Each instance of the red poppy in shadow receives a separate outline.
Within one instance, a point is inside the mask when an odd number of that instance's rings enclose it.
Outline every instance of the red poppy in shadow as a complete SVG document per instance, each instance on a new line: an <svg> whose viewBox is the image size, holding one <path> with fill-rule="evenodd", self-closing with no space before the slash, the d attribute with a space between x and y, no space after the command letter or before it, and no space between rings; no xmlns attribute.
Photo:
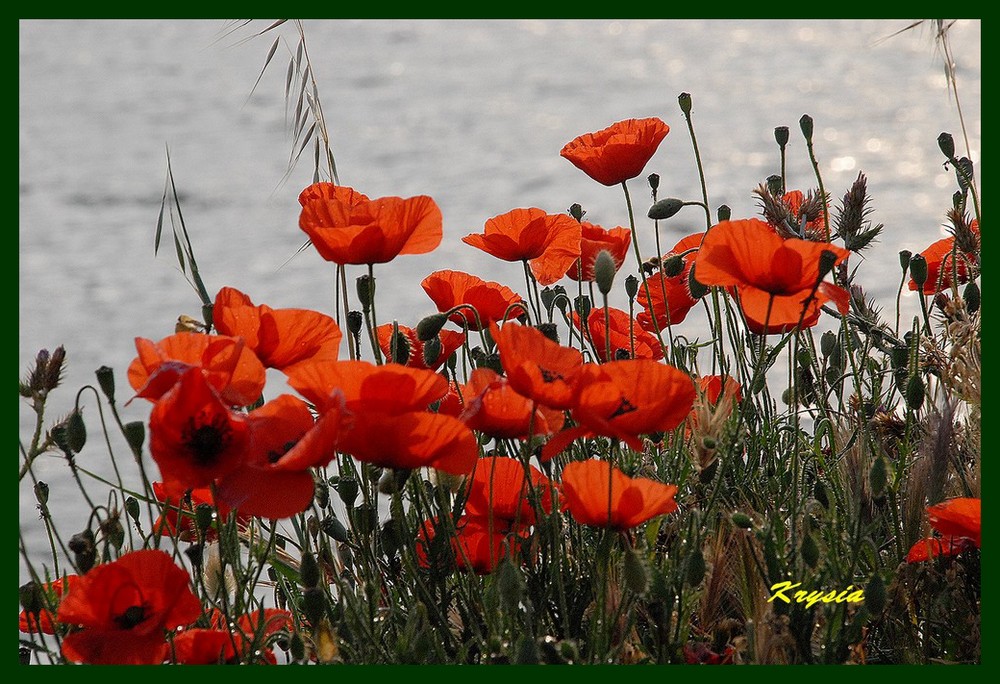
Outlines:
<svg viewBox="0 0 1000 684"><path fill-rule="evenodd" d="M644 310L637 315L637 320L644 329L651 332L662 330L669 325L676 325L682 322L698 300L692 297L689 284L690 272L696 256L699 247L705 233L696 233L683 238L666 254L662 256L661 267L670 257L679 256L682 261L682 268L678 274L669 276L661 269L646 279L646 285L640 285L637 294L637 301Z"/></svg>
<svg viewBox="0 0 1000 684"><path fill-rule="evenodd" d="M537 281L543 286L551 284L562 278L580 255L581 245L581 224L567 214L548 214L539 208L518 208L492 218L486 221L484 233L467 235L462 241L500 259L513 262L527 261Z"/></svg>
<svg viewBox="0 0 1000 684"><path fill-rule="evenodd" d="M217 330L224 335L243 338L246 344L257 356L264 366L284 371L297 363L312 361L337 361L342 332L334 320L326 315L308 309L273 309L266 305L255 306L247 295L232 287L224 287L217 294L213 309L213 321Z"/></svg>
<svg viewBox="0 0 1000 684"><path fill-rule="evenodd" d="M407 360L404 365L412 368L436 370L442 366L454 352L462 346L465 340L465 332L446 330L439 331L438 338L442 346L436 358L428 365L424 352L424 342L420 341L415 329L402 325L398 325L399 332L405 337ZM383 324L376 328L378 343L383 355L388 359L392 359L392 344L393 324Z"/></svg>
<svg viewBox="0 0 1000 684"><path fill-rule="evenodd" d="M952 236L936 241L919 254L925 258L927 265L927 275L922 288L923 294L932 295L950 289L953 283L962 284L968 282L970 273L979 262L977 251L965 252L956 246L956 238ZM978 242L979 234L978 220L973 219L968 226ZM908 289L916 292L919 288L911 276L908 282Z"/></svg>
<svg viewBox="0 0 1000 684"><path fill-rule="evenodd" d="M442 214L434 200L427 196L418 196L405 199L398 197L384 197L372 200L349 189L332 189L325 186L317 189L307 189L300 194L299 200L302 206L298 225L309 237L316 250L325 260L340 264L371 264L388 262L402 254L420 254L432 251L439 245L442 237Z"/></svg>
<svg viewBox="0 0 1000 684"><path fill-rule="evenodd" d="M500 283L484 280L473 275L453 270L439 270L428 275L420 284L435 304L440 312L445 312L459 305L467 305L474 309L478 317L467 310L457 311L449 319L474 331L488 327L491 323L503 320L507 317L516 317L522 313L520 309L515 307L508 312L509 307L522 301L520 295Z"/></svg>
<svg viewBox="0 0 1000 684"><path fill-rule="evenodd" d="M455 532L445 537L446 529L439 523L437 518L423 521L417 533L416 542L416 554L419 567L427 569L470 571L480 575L492 572L500 561L507 556L514 558L518 556L522 539L527 534L522 530L509 530L506 525L495 525L491 531L488 519L462 515L455 523Z"/></svg>
<svg viewBox="0 0 1000 684"><path fill-rule="evenodd" d="M675 485L664 484L645 478L630 478L607 462L593 459L585 461L573 461L563 468L561 477L563 500L563 510L567 510L576 521L582 524L619 530L627 530L642 524L654 517L676 511L678 507L674 499L678 489Z"/></svg>
<svg viewBox="0 0 1000 684"><path fill-rule="evenodd" d="M609 328L605 324L605 313L603 308L593 308L589 314L587 330L598 358L602 361L636 358L659 360L663 358L663 351L657 338L645 330L626 312L609 306L608 310ZM577 328L581 328L578 314L574 312L572 321ZM606 337L606 330L611 332ZM607 352L610 347L610 358Z"/></svg>
<svg viewBox="0 0 1000 684"><path fill-rule="evenodd" d="M621 268L631 244L631 233L627 228L617 227L610 229L605 229L598 225L587 222L581 222L580 263L582 270L574 263L570 268L566 275L576 281L595 281L594 265L598 254L602 251L608 251L614 262L616 270Z"/></svg>
<svg viewBox="0 0 1000 684"><path fill-rule="evenodd" d="M159 503L160 514L154 523L153 530L161 535L173 537L183 541L197 541L197 529L194 510L200 505L206 505L216 509L219 517L224 519L229 513L229 508L223 503L214 501L210 487L201 487L179 492L171 491L164 482L152 482L153 492ZM214 526L205 532L206 539L213 539L217 536Z"/></svg>
<svg viewBox="0 0 1000 684"><path fill-rule="evenodd" d="M340 361L335 363L305 364L298 367L289 375L289 384L317 407L321 415L341 406L351 415L352 427L340 432L337 449L358 459L384 467L407 469L429 466L455 474L466 474L472 469L478 454L478 446L474 435L464 423L449 415L428 412L429 405L445 397L448 391L448 381L441 375L428 370L415 369L395 364L376 366L364 361Z"/></svg>
<svg viewBox="0 0 1000 684"><path fill-rule="evenodd" d="M640 174L669 131L669 126L658 118L648 118L623 120L597 132L584 134L572 140L563 147L560 154L596 181L607 186L617 185Z"/></svg>
<svg viewBox="0 0 1000 684"><path fill-rule="evenodd" d="M266 380L265 369L252 350L247 347L241 338L189 332L170 335L156 343L144 338L135 338L138 355L128 367L128 380L139 396L156 402L191 366L200 368L211 385L229 406L248 406L256 402L260 396Z"/></svg>
<svg viewBox="0 0 1000 684"><path fill-rule="evenodd" d="M476 368L470 375L469 382L463 388L464 409L459 417L471 428L495 438L506 439L525 439L530 435L547 435L561 428L563 421L563 413L540 405L533 407L533 401L515 392L506 378L487 368Z"/></svg>
<svg viewBox="0 0 1000 684"><path fill-rule="evenodd" d="M818 320L820 306L831 299L842 313L847 313L849 295L843 288L821 280L820 263L825 259L831 269L848 257L849 252L832 244L780 237L770 225L757 219L721 222L708 231L695 260L696 277L702 284L727 287L736 286L741 307L748 321L758 325L769 333L789 330Z"/></svg>
<svg viewBox="0 0 1000 684"><path fill-rule="evenodd" d="M490 456L479 459L471 477L466 482L467 497L464 510L469 517L487 519L493 516L494 526L516 524L530 526L536 523L536 510L531 497L535 497L542 511L551 512L553 507L552 486L548 478L533 466L528 466L529 477L525 477L525 466L519 461L510 457Z"/></svg>
<svg viewBox="0 0 1000 684"><path fill-rule="evenodd" d="M925 561L938 556L953 556L981 546L981 500L977 498L960 497L947 500L927 508L929 524L942 536L923 539L915 543L908 552L906 560L910 563Z"/></svg>
<svg viewBox="0 0 1000 684"><path fill-rule="evenodd" d="M291 632L294 626L290 612L278 609L268 609L248 615L241 615L231 627L218 609L213 609L209 628L189 628L178 633L173 640L174 662L178 664L198 665L221 664L276 664L277 660L269 645L275 635L282 631Z"/></svg>
<svg viewBox="0 0 1000 684"><path fill-rule="evenodd" d="M572 402L576 375L583 365L583 357L578 350L560 345L535 328L512 323L508 323L501 328L493 325L491 332L499 351L501 362L511 386L518 393L550 408L559 409L568 408Z"/></svg>
<svg viewBox="0 0 1000 684"><path fill-rule="evenodd" d="M160 664L168 654L165 631L190 624L202 614L201 602L190 589L188 572L175 564L168 553L158 550L141 550L125 554L116 561L96 566L83 576L63 599L57 615L58 622L79 626L83 628L66 636L62 644L62 655L71 662L94 664Z"/></svg>
<svg viewBox="0 0 1000 684"><path fill-rule="evenodd" d="M54 615L48 608L42 607L36 615L23 610L19 612L19 631L28 634L34 633L55 634ZM62 597L76 586L79 579L78 575L72 574L57 579L51 582L44 583L40 589L54 599L54 604L58 605Z"/></svg>

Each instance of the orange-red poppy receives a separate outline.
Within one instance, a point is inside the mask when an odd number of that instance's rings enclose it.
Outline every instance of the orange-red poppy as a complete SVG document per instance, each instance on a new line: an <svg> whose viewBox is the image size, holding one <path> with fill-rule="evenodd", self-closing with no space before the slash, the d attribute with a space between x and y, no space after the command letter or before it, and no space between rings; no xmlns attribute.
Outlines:
<svg viewBox="0 0 1000 684"><path fill-rule="evenodd" d="M261 395L266 379L265 368L241 338L190 332L172 334L156 343L144 338L135 338L138 355L128 367L128 380L139 396L156 402L189 367L198 367L203 371L211 386L217 390L224 401L231 406L248 406L256 402Z"/></svg>
<svg viewBox="0 0 1000 684"><path fill-rule="evenodd" d="M646 359L634 359L595 364L585 364L577 375L570 414L578 426L560 432L543 447L542 459L547 460L559 453L578 437L600 435L621 439L638 452L643 449L638 435L672 430L678 426L690 412L696 395L693 381L687 374L669 365Z"/></svg>
<svg viewBox="0 0 1000 684"><path fill-rule="evenodd" d="M488 519L463 515L455 522L456 532L446 538L442 536L444 529L436 518L423 521L417 533L416 544L416 553L419 567L426 569L457 570L471 571L477 574L488 574L506 557L516 557L519 552L522 539L526 532L520 528L509 530L505 525L496 525L491 530Z"/></svg>
<svg viewBox="0 0 1000 684"><path fill-rule="evenodd" d="M501 362L511 386L518 393L550 408L567 409L572 403L576 376L583 365L583 356L578 350L560 345L549 338L536 328L509 323L500 328L492 325L491 331L500 355Z"/></svg>
<svg viewBox="0 0 1000 684"><path fill-rule="evenodd" d="M304 207L311 202L329 200L334 200L349 206L353 206L369 202L370 198L364 194L347 186L338 186L328 182L318 182L310 185L301 191L298 197L299 204Z"/></svg>
<svg viewBox="0 0 1000 684"><path fill-rule="evenodd" d="M572 140L563 147L560 154L596 181L607 186L616 185L641 174L647 163L669 131L669 126L658 118L648 118L623 120L597 132L584 134Z"/></svg>
<svg viewBox="0 0 1000 684"><path fill-rule="evenodd" d="M922 290L923 294L932 295L950 289L954 280L956 284L963 284L968 281L972 265L978 264L978 255L974 253L967 253L957 248L955 237L951 236L934 242L926 249L919 253L925 258L927 265L927 275ZM978 221L974 219L970 223L970 228L975 236L979 235ZM912 277L908 281L908 289L915 292L919 289Z"/></svg>
<svg viewBox="0 0 1000 684"><path fill-rule="evenodd" d="M506 379L487 367L473 370L462 392L464 408L460 417L470 428L495 438L524 439L531 435L546 435L562 428L563 412L538 405L514 390Z"/></svg>
<svg viewBox="0 0 1000 684"><path fill-rule="evenodd" d="M160 470L167 492L174 494L190 489L204 487L235 470L243 463L249 439L249 428L246 417L229 409L222 401L199 368L191 367L184 372L170 390L155 403L150 416L150 451Z"/></svg>
<svg viewBox="0 0 1000 684"><path fill-rule="evenodd" d="M758 219L722 221L708 231L695 259L696 278L703 284L737 288L741 307L748 321L752 321L768 332L781 331L816 321L821 304L833 300L842 313L846 313L850 295L842 288L820 279L820 262L829 257L831 268L848 257L849 251L831 244L790 238L784 239L768 224Z"/></svg>
<svg viewBox="0 0 1000 684"><path fill-rule="evenodd" d="M537 281L542 285L549 285L559 280L581 255L581 224L567 214L548 214L539 208L518 208L486 220L484 233L468 235L462 239L465 243L482 250L493 256L506 261L527 261Z"/></svg>
<svg viewBox="0 0 1000 684"><path fill-rule="evenodd" d="M977 547L971 539L964 537L927 537L916 542L907 553L906 563L915 563L924 562L936 557L953 557Z"/></svg>
<svg viewBox="0 0 1000 684"><path fill-rule="evenodd" d="M909 551L906 560L911 563L925 561L938 556L953 556L981 546L981 498L960 497L947 500L927 508L928 519L931 526L942 537L931 537L917 541Z"/></svg>
<svg viewBox="0 0 1000 684"><path fill-rule="evenodd" d="M704 236L703 232L684 237L666 254L662 257L663 262L672 257L679 256L682 261L682 270L674 276L667 276L661 269L645 280L646 284L638 287L637 300L644 310L638 314L637 320L644 329L653 332L663 329L669 325L677 325L685 319L689 311L697 304L697 300L692 297L689 286L690 271L695 259L696 254Z"/></svg>
<svg viewBox="0 0 1000 684"><path fill-rule="evenodd" d="M428 466L456 474L466 474L472 469L478 454L476 438L469 428L455 417L427 411L429 405L445 397L448 391L448 381L441 375L428 370L410 368L396 364L377 366L364 361L340 361L332 363L302 364L289 375L290 385L315 405L322 415L341 406L351 415L352 425L339 433L337 450L361 460L385 467L409 469Z"/></svg>
<svg viewBox="0 0 1000 684"><path fill-rule="evenodd" d="M285 370L297 363L313 361L337 361L342 332L335 321L324 314L305 309L273 309L266 305L255 306L249 296L234 288L224 286L216 296L213 309L213 321L218 332L224 335L243 338L246 344L266 367Z"/></svg>
<svg viewBox="0 0 1000 684"><path fill-rule="evenodd" d="M175 564L169 554L163 551L148 549L127 553L114 562L98 565L82 576L61 602L57 616L59 622L83 627L66 636L62 643L62 655L71 662L94 664L158 664L164 661L167 651L165 631L190 624L202 614L200 599L190 590L190 578L187 571Z"/></svg>
<svg viewBox="0 0 1000 684"><path fill-rule="evenodd" d="M660 483L647 478L631 478L605 461L593 459L585 461L575 461L566 465L562 471L563 510L567 510L576 521L585 525L625 530L638 526L657 516L675 512L678 507L674 499L678 489L675 485Z"/></svg>
<svg viewBox="0 0 1000 684"><path fill-rule="evenodd" d="M718 403L724 397L731 401L741 402L741 386L732 376L710 375L698 377L698 382L700 390L706 401L713 405Z"/></svg>
<svg viewBox="0 0 1000 684"><path fill-rule="evenodd" d="M826 230L824 218L822 212L813 220L802 223L803 218L800 214L805 196L800 190L791 190L782 195L781 202L785 205L790 215L796 220L795 232L810 240L823 241L826 236ZM787 227L779 226L773 226L780 232L788 233Z"/></svg>
<svg viewBox="0 0 1000 684"><path fill-rule="evenodd" d="M552 485L547 477L532 465L528 466L529 476L525 477L525 466L519 461L510 457L488 456L479 459L471 477L466 482L466 492L465 513L474 518L494 519L494 525L508 524L533 525L536 521L536 510L531 499L533 495L544 512L551 512L553 505Z"/></svg>
<svg viewBox="0 0 1000 684"><path fill-rule="evenodd" d="M219 517L224 518L228 516L229 508L223 503L215 501L210 487L193 488L186 491L172 491L165 482L152 482L153 492L160 505L161 512L154 523L153 530L159 534L178 538L183 541L197 541L197 530L194 512L199 505L206 505L216 509ZM212 539L217 535L213 528L206 531L206 537ZM172 482L174 488L179 486Z"/></svg>
<svg viewBox="0 0 1000 684"><path fill-rule="evenodd" d="M609 326L605 326L605 312L603 308L593 308L588 317L587 329L598 357L602 361L630 358L641 358L658 360L663 358L663 351L657 338L645 330L625 311L608 306L608 320ZM573 312L573 324L581 330L579 315ZM610 358L607 352L610 348Z"/></svg>
<svg viewBox="0 0 1000 684"><path fill-rule="evenodd" d="M302 206L298 225L309 237L316 250L325 260L340 264L366 264L385 263L402 254L420 254L432 251L439 245L442 237L442 214L432 198L423 195L405 199L398 197L384 197L372 200L352 191L332 189L325 187L301 192L299 200Z"/></svg>
<svg viewBox="0 0 1000 684"><path fill-rule="evenodd" d="M567 272L567 276L578 281L595 281L594 265L598 254L602 251L607 251L612 257L616 270L622 267L631 243L631 233L627 228L617 227L610 229L605 229L598 225L587 222L581 222L580 269L575 262Z"/></svg>
<svg viewBox="0 0 1000 684"><path fill-rule="evenodd" d="M465 332L446 330L439 331L438 338L441 344L441 348L436 359L428 366L424 354L424 342L420 341L415 329L402 325L398 325L399 331L406 339L408 359L404 365L414 368L436 370L442 366L454 352L462 346L465 340ZM383 355L387 358L391 358L393 328L393 324L383 324L376 328L378 343Z"/></svg>
<svg viewBox="0 0 1000 684"><path fill-rule="evenodd" d="M36 614L22 610L19 614L19 632L31 634L35 633L56 634L54 614L47 607L42 607L40 611ZM79 575L71 574L41 585L41 590L59 602L64 595L73 590L79 580Z"/></svg>
<svg viewBox="0 0 1000 684"><path fill-rule="evenodd" d="M278 609L267 609L248 615L241 615L231 627L223 614L213 607L211 614L209 628L188 628L178 633L173 640L173 661L177 664L199 665L222 664L276 664L277 660L268 642L282 630L292 632L293 624L291 613Z"/></svg>
<svg viewBox="0 0 1000 684"><path fill-rule="evenodd" d="M508 311L509 307L522 301L521 297L511 289L497 282L486 281L474 275L452 270L439 270L428 275L420 284L435 304L440 312L445 312L459 305L467 305L476 311L476 316L466 309L453 313L449 319L474 331L487 327L494 322L505 320L505 316L513 318L519 316L522 312L518 306Z"/></svg>

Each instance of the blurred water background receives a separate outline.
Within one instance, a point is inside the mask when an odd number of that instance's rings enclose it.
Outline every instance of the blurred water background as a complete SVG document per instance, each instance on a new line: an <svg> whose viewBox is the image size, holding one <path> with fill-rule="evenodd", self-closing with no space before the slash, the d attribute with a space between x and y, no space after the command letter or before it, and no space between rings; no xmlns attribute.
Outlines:
<svg viewBox="0 0 1000 684"><path fill-rule="evenodd" d="M758 215L752 188L781 168L772 129L789 126L788 188L816 188L797 121L806 112L815 120L815 144L826 186L836 204L861 171L868 177L873 222L885 224L884 236L861 265L858 278L891 317L900 276L898 250L918 251L943 235L944 216L956 186L953 172L943 168L936 136L948 130L966 155L956 108L930 22L898 34L911 20L599 20L308 20L304 29L342 183L372 196L430 194L444 213L444 239L437 251L377 267L379 318L411 325L435 308L418 284L433 269L457 268L525 290L520 265L497 261L459 241L491 217L517 207L537 206L553 214L580 202L590 221L609 227L628 224L621 189L599 186L558 154L568 140L625 118L659 116L672 128L645 171L661 175L660 195L700 200L698 173L677 96L689 91L711 206L730 205L734 219ZM223 20L30 20L19 25L19 376L23 376L39 349L66 346L68 362L64 386L52 397L49 419L67 414L77 392L103 364L115 369L120 403L130 396L124 372L135 353L134 337L162 338L172 332L179 313L200 317L199 299L178 270L169 240L155 259L152 244L169 149L184 216L209 294L228 284L263 304L333 311L335 269L310 250L289 259L303 243L296 196L312 180L309 150L286 178L292 145L284 96L285 68L298 37L291 23L258 38L266 20L236 30ZM981 21L960 19L949 33L973 161L978 164L981 139ZM55 456L40 458L35 471L51 488L51 507L65 537L83 528L85 507L64 462ZM42 559L47 548L28 477L19 486L19 522L31 554ZM79 463L97 473L110 473L92 393L82 398L90 436ZM705 227L701 211L691 207L660 226L663 247ZM644 216L651 196L643 177L629 183L638 216ZM149 404L138 400L122 410L125 421L148 419ZM681 332L693 337L703 334L704 313L695 309ZM20 439L28 442L34 416L23 401L19 413ZM639 219L643 255L653 255L652 222ZM250 97L275 35L284 39ZM904 324L919 310L908 292L903 298ZM112 435L116 455L126 465L127 447ZM620 291L612 304L627 305Z"/></svg>

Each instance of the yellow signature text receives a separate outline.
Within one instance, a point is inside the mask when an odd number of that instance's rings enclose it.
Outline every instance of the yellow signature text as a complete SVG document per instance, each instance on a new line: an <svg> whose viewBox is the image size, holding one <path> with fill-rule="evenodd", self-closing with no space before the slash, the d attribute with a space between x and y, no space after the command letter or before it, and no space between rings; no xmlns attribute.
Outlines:
<svg viewBox="0 0 1000 684"><path fill-rule="evenodd" d="M772 585L770 589L771 595L767 602L772 602L776 599L789 603L805 603L808 608L819 602L828 603L855 603L864 601L864 590L851 585L842 591L832 590L826 592L818 590L799 590L789 595L794 589L800 587L802 583L793 583L789 581L784 581Z"/></svg>

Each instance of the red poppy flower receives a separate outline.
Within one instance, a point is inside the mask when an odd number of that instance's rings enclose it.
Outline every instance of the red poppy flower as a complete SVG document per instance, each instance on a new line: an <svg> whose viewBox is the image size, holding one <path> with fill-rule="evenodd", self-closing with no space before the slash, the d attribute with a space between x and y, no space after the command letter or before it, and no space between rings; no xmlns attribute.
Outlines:
<svg viewBox="0 0 1000 684"><path fill-rule="evenodd" d="M934 242L926 249L920 253L925 259L927 263L927 276L923 286L923 294L932 295L950 289L955 275L957 275L957 284L963 284L969 281L970 267L979 263L978 255L974 253L967 253L956 247L956 237L952 236ZM971 220L970 229L978 237L979 233L978 220ZM908 282L908 288L912 291L919 290L917 285L911 276Z"/></svg>
<svg viewBox="0 0 1000 684"><path fill-rule="evenodd" d="M477 574L489 574L504 557L518 555L523 531L509 531L505 525L497 525L491 530L487 519L463 515L455 522L456 532L446 539L438 536L443 530L436 518L423 521L417 534L416 549L418 565L426 570L433 567L471 571Z"/></svg>
<svg viewBox="0 0 1000 684"><path fill-rule="evenodd" d="M463 398L460 393L461 389L455 381L450 381L446 396L439 401L436 412L441 414L459 417L464 409L464 405Z"/></svg>
<svg viewBox="0 0 1000 684"><path fill-rule="evenodd" d="M193 511L200 505L207 505L217 510L219 518L228 517L229 507L220 502L215 502L210 487L202 487L181 491L171 491L167 484L162 482L153 482L152 486L155 497L160 503L161 512L153 526L153 530L160 534L177 538L183 541L197 541L197 529ZM209 529L205 535L210 539L216 536L215 530Z"/></svg>
<svg viewBox="0 0 1000 684"><path fill-rule="evenodd" d="M463 388L464 409L460 417L469 427L495 438L525 439L530 435L547 435L561 428L564 418L562 412L542 406L533 407L533 401L515 392L506 378L487 368L479 368L472 371L469 383Z"/></svg>
<svg viewBox="0 0 1000 684"><path fill-rule="evenodd" d="M199 368L193 367L183 373L173 387L156 402L150 416L150 451L159 468L168 492L178 493L188 489L203 487L237 469L244 460L249 430L245 416L230 410L221 400Z"/></svg>
<svg viewBox="0 0 1000 684"><path fill-rule="evenodd" d="M277 609L263 609L263 620L260 612L249 615L241 615L231 628L225 618L218 610L214 609L209 628L190 628L178 633L173 640L174 663L187 665L243 663L276 664L277 660L271 649L267 648L269 639L282 630L293 631L292 615L288 611Z"/></svg>
<svg viewBox="0 0 1000 684"><path fill-rule="evenodd" d="M398 197L386 197L370 200L357 193L348 193L344 190L322 188L311 190L307 189L300 196L301 209L299 226L309 237L314 247L325 260L340 264L363 264L386 263L401 254L420 254L432 251L439 245L442 237L442 214L434 200L427 196L418 196L405 199Z"/></svg>
<svg viewBox="0 0 1000 684"><path fill-rule="evenodd" d="M696 233L683 238L666 254L661 258L663 262L674 256L681 256L683 264L682 269L677 275L667 276L662 270L647 278L646 285L638 287L637 300L644 310L638 314L637 320L644 329L651 332L661 330L670 325L676 325L683 321L690 310L698 303L692 296L689 287L690 272L696 256L697 251L704 237L704 233ZM647 285L649 289L648 298L646 290Z"/></svg>
<svg viewBox="0 0 1000 684"><path fill-rule="evenodd" d="M367 196L347 186L338 186L328 182L317 182L305 188L298 196L298 201L303 207L313 201L335 200L350 207L371 201Z"/></svg>
<svg viewBox="0 0 1000 684"><path fill-rule="evenodd" d="M908 552L906 560L910 563L925 561L938 556L950 557L981 546L981 499L961 497L947 500L927 508L929 524L942 536L923 539L915 543Z"/></svg>
<svg viewBox="0 0 1000 684"><path fill-rule="evenodd" d="M842 312L846 313L850 295L843 289L830 283L820 281L820 263L824 253L830 253L834 266L847 258L850 252L832 244L780 237L770 225L757 219L721 222L708 231L696 258L695 268L698 281L706 285L736 286L742 309L746 317L771 332L795 328L802 322L803 326L818 316L820 305L832 299Z"/></svg>
<svg viewBox="0 0 1000 684"><path fill-rule="evenodd" d="M700 390L706 401L713 405L718 403L723 396L727 397L729 400L739 402L741 399L741 386L735 379L730 376L712 375L699 377L698 382Z"/></svg>
<svg viewBox="0 0 1000 684"><path fill-rule="evenodd" d="M617 271L624 262L631 243L631 233L627 228L617 227L610 229L605 229L600 226L586 222L581 223L580 261L582 270L574 263L566 274L575 281L595 281L594 265L598 254L602 251L608 251L614 262Z"/></svg>
<svg viewBox="0 0 1000 684"><path fill-rule="evenodd" d="M446 330L439 331L438 338L441 343L441 350L432 364L428 365L424 356L424 342L420 341L415 329L399 324L398 329L405 337L407 345L408 359L404 365L414 368L436 370L442 366L454 352L462 346L465 340L465 332ZM385 358L391 358L393 324L384 324L377 327L376 332L379 346Z"/></svg>
<svg viewBox="0 0 1000 684"><path fill-rule="evenodd" d="M502 364L511 386L518 393L551 408L560 409L568 408L572 404L575 378L583 363L582 355L578 350L562 346L548 338L540 331L532 327L509 323L500 328L493 326L491 331L499 352Z"/></svg>
<svg viewBox="0 0 1000 684"><path fill-rule="evenodd" d="M56 633L53 613L48 609L44 607L35 615L23 610L19 612L19 631L23 633L37 633L52 634ZM62 577L42 585L41 589L58 603L64 595L73 590L79 580L79 576L74 574Z"/></svg>
<svg viewBox="0 0 1000 684"><path fill-rule="evenodd" d="M677 427L691 411L695 397L694 383L687 374L669 365L646 359L637 359L594 364L585 364L577 376L570 414L578 425L558 434L544 446L541 459L547 460L559 453L578 437L600 435L622 439L634 450L641 451L642 445L638 435L671 430Z"/></svg>
<svg viewBox="0 0 1000 684"><path fill-rule="evenodd" d="M353 426L340 432L337 449L360 460L386 467L409 469L428 466L456 474L469 473L479 452L475 436L465 424L451 416L427 411L428 405L445 397L448 391L448 381L441 375L428 370L415 369L395 364L376 366L364 361L340 361L335 363L305 364L294 369L289 378L290 385L315 405L322 415L341 405L352 417Z"/></svg>
<svg viewBox="0 0 1000 684"><path fill-rule="evenodd" d="M487 519L493 517L495 526L506 524L535 525L536 513L529 497L535 496L543 511L552 512L552 484L535 466L528 466L530 476L525 478L525 467L520 461L507 457L493 456L480 458L472 475L466 482L467 499L465 505L465 512L470 517Z"/></svg>
<svg viewBox="0 0 1000 684"><path fill-rule="evenodd" d="M128 367L128 380L139 396L155 401L171 388L181 375L190 367L200 367L210 383L229 406L248 406L256 402L261 395L266 379L265 369L252 350L247 348L242 338L187 332L170 335L156 343L144 338L135 338L138 355Z"/></svg>
<svg viewBox="0 0 1000 684"><path fill-rule="evenodd" d="M57 615L58 622L81 626L82 630L67 635L62 644L62 655L71 662L94 664L159 664L165 659L167 648L164 631L190 624L202 614L202 606L189 587L190 577L183 568L176 566L168 553L158 550L140 550L123 555L116 561L96 566L83 576L63 599Z"/></svg>
<svg viewBox="0 0 1000 684"><path fill-rule="evenodd" d="M917 541L909 550L906 557L906 563L914 563L925 562L933 558L942 557L953 557L976 548L975 542L967 537L929 537Z"/></svg>
<svg viewBox="0 0 1000 684"><path fill-rule="evenodd" d="M577 137L562 148L560 155L567 159L593 179L607 186L616 185L639 175L669 131L669 126L659 119L660 118L629 119L615 123L605 129Z"/></svg>
<svg viewBox="0 0 1000 684"><path fill-rule="evenodd" d="M658 339L645 330L632 319L627 312L609 306L608 313L610 328L605 327L605 313L603 308L593 308L588 317L588 331L598 358L602 361L621 359L623 353L625 358L641 358L658 360L663 358L663 352ZM579 316L573 312L573 323L579 329L581 328ZM610 345L610 357L606 354ZM606 330L611 330L608 336Z"/></svg>
<svg viewBox="0 0 1000 684"><path fill-rule="evenodd" d="M539 208L519 208L486 220L484 234L470 234L462 239L465 243L482 250L493 256L506 261L528 261L536 280L543 286L551 284L560 279L580 256L581 244L581 225L567 214L548 214Z"/></svg>
<svg viewBox="0 0 1000 684"><path fill-rule="evenodd" d="M328 316L311 310L301 309L273 309L265 305L255 306L249 297L235 288L224 287L216 295L213 311L213 321L216 328L223 335L241 337L266 367L285 370L297 363L312 361L337 361L342 332L334 320Z"/></svg>
<svg viewBox="0 0 1000 684"><path fill-rule="evenodd" d="M803 217L801 213L802 206L805 196L800 190L792 190L787 192L782 196L781 201L795 221L795 233L803 235L807 240L822 241L826 236L826 229L822 211L816 218L801 225L802 231L799 230ZM786 236L790 235L788 229L783 226L772 226L779 232Z"/></svg>
<svg viewBox="0 0 1000 684"><path fill-rule="evenodd" d="M572 517L581 524L623 530L627 530L642 524L654 517L676 511L678 507L674 499L678 489L675 485L664 484L645 478L631 478L605 461L592 459L585 461L577 461L567 464L562 471L563 510L568 510Z"/></svg>
<svg viewBox="0 0 1000 684"><path fill-rule="evenodd" d="M683 650L684 657L687 664L724 665L733 663L735 652L734 647L727 645L721 654L713 651L707 642L697 641L685 643Z"/></svg>
<svg viewBox="0 0 1000 684"><path fill-rule="evenodd" d="M467 310L456 312L450 316L451 320L472 330L488 327L491 323L520 315L520 310L516 308L507 313L510 306L522 301L521 297L511 289L499 283L484 280L473 275L453 270L439 270L430 274L420 284L434 302L440 312L445 312L459 305L470 305L476 312L478 318Z"/></svg>

